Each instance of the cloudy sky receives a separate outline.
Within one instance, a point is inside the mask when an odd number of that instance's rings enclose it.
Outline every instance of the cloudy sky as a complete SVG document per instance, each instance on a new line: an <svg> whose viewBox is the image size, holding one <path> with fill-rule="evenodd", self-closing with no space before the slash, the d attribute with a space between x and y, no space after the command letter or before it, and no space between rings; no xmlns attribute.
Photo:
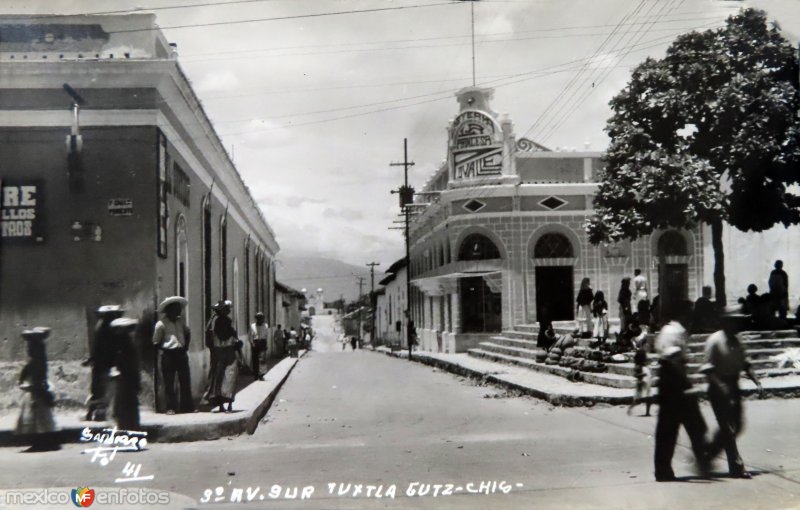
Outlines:
<svg viewBox="0 0 800 510"><path fill-rule="evenodd" d="M408 137L410 158L416 162L410 178L418 188L446 156L445 125L458 111L453 92L471 83L470 3L437 0L0 0L3 13L78 13L137 9L154 12L169 41L178 44L181 65L192 81L212 121L271 224L284 251L322 254L360 265L370 260L381 261L384 268L403 254L402 233L388 228L398 212L396 197L388 193L402 182L402 170L388 163L402 159L403 138ZM800 33L800 2L796 0L482 0L475 5L477 84L496 88L493 107L513 119L517 136L525 136L551 147L604 149L608 143L603 129L610 112L607 101L626 83L631 67L649 55L659 57L677 33L720 26L727 16L745 5L762 8L781 25L785 35L796 44Z"/></svg>

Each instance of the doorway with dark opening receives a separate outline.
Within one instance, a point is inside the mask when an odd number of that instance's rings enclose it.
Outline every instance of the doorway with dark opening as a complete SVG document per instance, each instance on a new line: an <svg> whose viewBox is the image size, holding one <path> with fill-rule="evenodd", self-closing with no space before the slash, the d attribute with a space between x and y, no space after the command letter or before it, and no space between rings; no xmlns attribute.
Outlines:
<svg viewBox="0 0 800 510"><path fill-rule="evenodd" d="M459 282L459 286L461 305L462 329L463 333L477 333L500 332L502 327L502 297L500 293L493 293L482 276L461 278Z"/></svg>
<svg viewBox="0 0 800 510"><path fill-rule="evenodd" d="M537 266L535 270L536 300L536 308L537 318L547 317L548 321L565 321L574 319L573 294L573 266Z"/></svg>

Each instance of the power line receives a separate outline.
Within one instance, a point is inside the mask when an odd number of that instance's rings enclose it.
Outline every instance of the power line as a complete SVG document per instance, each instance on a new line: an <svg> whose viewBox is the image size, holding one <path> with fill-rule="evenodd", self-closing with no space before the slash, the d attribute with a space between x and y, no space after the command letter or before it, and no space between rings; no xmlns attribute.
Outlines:
<svg viewBox="0 0 800 510"><path fill-rule="evenodd" d="M344 15L377 12L395 11L409 9L434 7L438 6L454 4L456 2L445 2L441 3L422 4L398 6L344 11L305 14L281 16L240 20L222 21L158 27L151 28L127 29L107 31L112 34L125 33L144 32L158 30L175 30L179 29L234 25L239 24L298 19L303 19Z"/></svg>
<svg viewBox="0 0 800 510"><path fill-rule="evenodd" d="M279 0L232 0L234 1L222 2L214 2L169 6L147 7L138 7L133 9L119 10L104 11L86 12L81 14L88 15L99 15L116 14L132 12L171 10L211 6L220 7L231 5L268 2L281 1Z"/></svg>

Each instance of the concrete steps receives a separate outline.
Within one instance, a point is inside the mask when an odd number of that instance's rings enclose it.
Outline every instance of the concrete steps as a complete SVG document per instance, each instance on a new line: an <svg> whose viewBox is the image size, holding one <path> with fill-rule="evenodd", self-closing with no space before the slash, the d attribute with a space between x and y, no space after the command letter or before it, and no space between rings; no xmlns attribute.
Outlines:
<svg viewBox="0 0 800 510"><path fill-rule="evenodd" d="M469 356L522 366L532 370L565 377L573 371L569 368L536 362L536 354L541 351L536 346L539 325L518 325L514 330L506 331L483 342L476 348L468 350ZM746 331L741 333L740 338L759 377L776 377L800 373L800 370L791 368L777 369L777 363L769 358L783 352L788 348L800 348L800 335L796 329L771 331ZM625 363L606 363L607 371L603 373L581 372L584 382L618 388L635 388L634 365L631 361ZM692 334L688 346L688 366L691 380L695 383L704 383L705 377L698 372L703 360L703 352L708 334ZM649 354L649 365L656 385L658 369L657 355ZM573 322L553 324L558 334L570 333L573 328Z"/></svg>

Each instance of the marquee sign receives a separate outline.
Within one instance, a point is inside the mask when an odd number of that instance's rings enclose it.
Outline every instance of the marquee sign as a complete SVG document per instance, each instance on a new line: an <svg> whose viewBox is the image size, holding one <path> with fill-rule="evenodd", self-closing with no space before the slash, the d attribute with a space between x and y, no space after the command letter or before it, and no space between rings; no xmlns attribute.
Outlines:
<svg viewBox="0 0 800 510"><path fill-rule="evenodd" d="M42 228L43 188L41 182L16 185L4 182L0 188L0 237L3 241L16 242L43 242Z"/></svg>
<svg viewBox="0 0 800 510"><path fill-rule="evenodd" d="M502 174L502 134L501 129L494 119L484 113L472 110L463 112L454 120L451 135L451 141L453 165L453 178L458 180Z"/></svg>

